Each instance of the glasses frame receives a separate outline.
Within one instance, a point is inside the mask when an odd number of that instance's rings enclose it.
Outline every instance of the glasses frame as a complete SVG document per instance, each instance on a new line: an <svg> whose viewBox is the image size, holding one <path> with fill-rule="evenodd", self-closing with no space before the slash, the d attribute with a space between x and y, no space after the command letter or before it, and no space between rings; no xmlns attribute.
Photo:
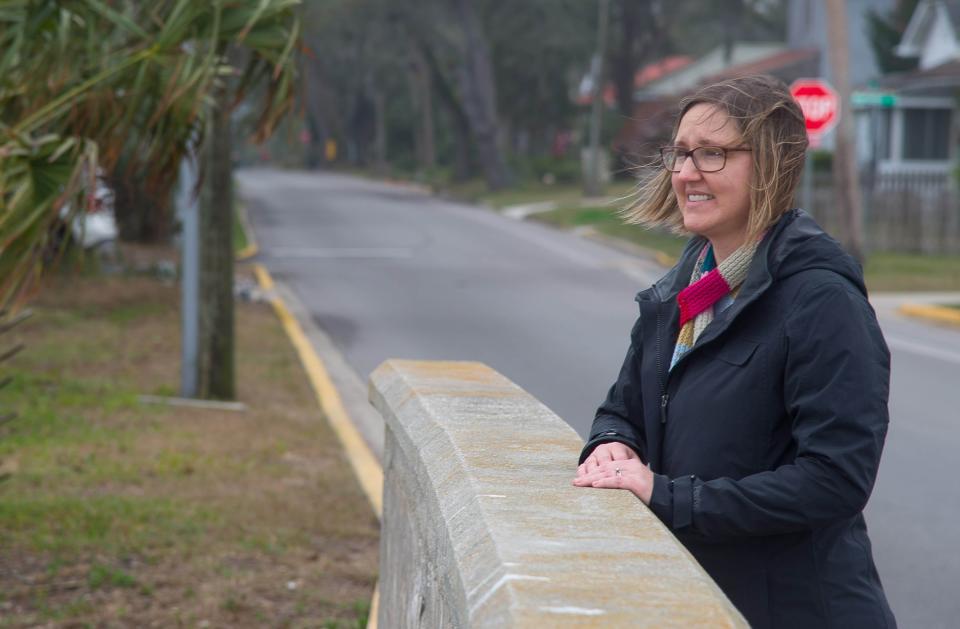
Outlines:
<svg viewBox="0 0 960 629"><path fill-rule="evenodd" d="M683 147L670 145L660 147L659 151L663 168L668 171L674 173L680 172L683 164L688 157L692 159L694 167L700 172L705 173L719 172L725 168L727 157L727 153L733 151L752 151L751 147L734 147L706 146L699 146L688 149ZM701 167L697 157L697 152L703 149L720 150L723 154L723 162L719 168L706 170ZM664 155L665 151L674 151L677 153L674 163L674 168L667 167L667 161ZM679 159L682 155L682 161Z"/></svg>

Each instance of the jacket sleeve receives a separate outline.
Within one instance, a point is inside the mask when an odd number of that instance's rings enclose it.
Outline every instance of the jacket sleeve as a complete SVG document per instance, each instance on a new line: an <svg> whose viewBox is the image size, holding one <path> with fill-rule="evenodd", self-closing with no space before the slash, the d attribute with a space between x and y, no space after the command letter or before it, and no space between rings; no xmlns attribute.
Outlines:
<svg viewBox="0 0 960 629"><path fill-rule="evenodd" d="M785 406L796 448L795 460L778 468L739 479L722 478L705 481L691 475L673 479L656 474L650 507L668 527L706 541L809 530L855 515L864 509L876 477L888 424L889 354L874 314L866 299L850 285L835 280L806 290L784 323L786 350L783 381Z"/></svg>
<svg viewBox="0 0 960 629"><path fill-rule="evenodd" d="M604 401L598 408L590 432L590 436L581 453L579 461L581 464L599 444L611 442L621 442L632 448L646 462L646 443L643 426L640 371L641 354L640 347L640 319L638 318L631 331L631 342L616 382L611 386Z"/></svg>

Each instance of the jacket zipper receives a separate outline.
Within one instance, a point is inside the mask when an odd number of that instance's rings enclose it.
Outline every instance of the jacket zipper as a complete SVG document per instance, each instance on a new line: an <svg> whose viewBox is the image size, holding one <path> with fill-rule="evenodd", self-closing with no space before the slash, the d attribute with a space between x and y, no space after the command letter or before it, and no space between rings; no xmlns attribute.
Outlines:
<svg viewBox="0 0 960 629"><path fill-rule="evenodd" d="M657 311L656 334L657 344L655 350L655 357L658 381L660 386L660 424L666 424L669 399L669 395L665 392L665 386L662 369L661 348L662 323L661 314L662 305L657 288L654 285L653 292L657 300Z"/></svg>

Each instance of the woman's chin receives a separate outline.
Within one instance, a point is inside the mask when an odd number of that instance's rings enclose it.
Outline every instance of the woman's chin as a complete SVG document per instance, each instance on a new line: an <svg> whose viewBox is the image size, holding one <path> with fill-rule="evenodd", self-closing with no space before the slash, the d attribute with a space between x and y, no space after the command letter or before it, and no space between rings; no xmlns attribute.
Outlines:
<svg viewBox="0 0 960 629"><path fill-rule="evenodd" d="M697 220L697 216L684 215L683 225L685 230L690 233L696 235L707 237L707 232L709 231L709 227L703 222L705 221Z"/></svg>

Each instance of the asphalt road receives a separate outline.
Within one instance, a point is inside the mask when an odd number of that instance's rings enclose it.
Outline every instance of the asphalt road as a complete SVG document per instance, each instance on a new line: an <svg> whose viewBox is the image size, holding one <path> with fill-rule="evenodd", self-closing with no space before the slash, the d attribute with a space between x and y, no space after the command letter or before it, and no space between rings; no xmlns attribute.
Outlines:
<svg viewBox="0 0 960 629"><path fill-rule="evenodd" d="M237 175L261 249L259 261L292 290L362 378L386 358L481 360L534 394L585 437L595 408L618 373L636 311L633 295L663 272L653 263L576 236L531 223L513 221L486 210L432 198L417 191L344 176L245 169ZM960 455L960 331L903 319L895 311L900 295L873 299L893 356L890 429L880 473L867 513L878 568L901 628L957 627L960 616L960 524L960 486L954 466Z"/></svg>

